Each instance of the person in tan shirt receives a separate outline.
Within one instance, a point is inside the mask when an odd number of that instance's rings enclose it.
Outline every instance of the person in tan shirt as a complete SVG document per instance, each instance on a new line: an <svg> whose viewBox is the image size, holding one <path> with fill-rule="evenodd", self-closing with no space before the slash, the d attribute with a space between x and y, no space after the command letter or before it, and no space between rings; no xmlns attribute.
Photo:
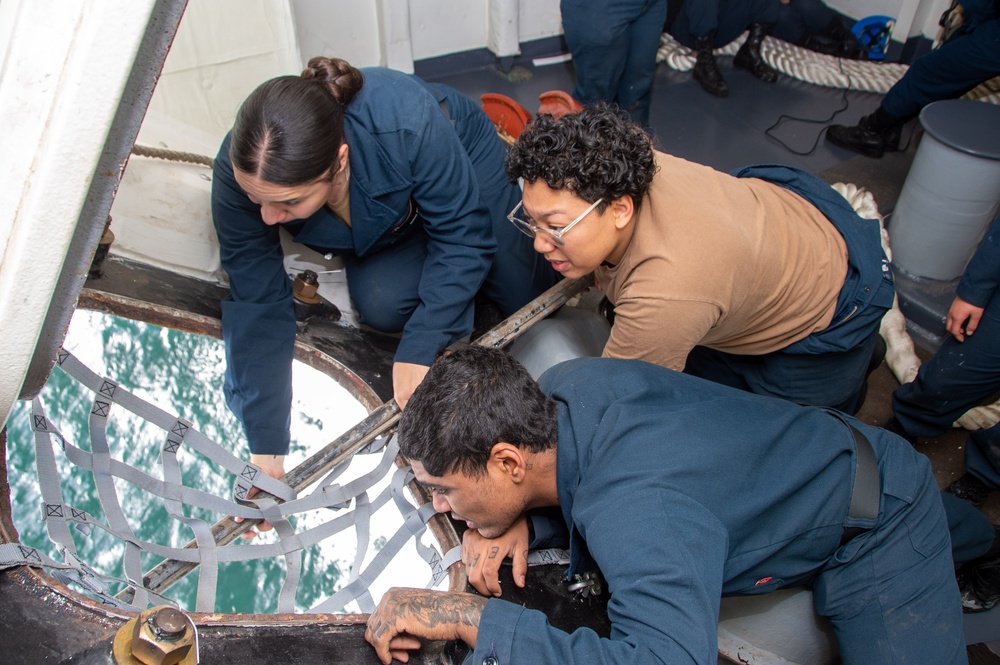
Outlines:
<svg viewBox="0 0 1000 665"><path fill-rule="evenodd" d="M602 105L556 119L539 115L520 136L506 158L509 178L523 180L523 201L508 218L534 239L534 246L565 278L593 274L614 308L614 323L603 356L645 360L757 393L778 396L803 404L835 407L853 414L861 405L869 365L881 358L876 350L880 317L893 303L892 277L880 245L878 221L860 219L846 200L817 178L791 167L751 167L731 175L654 150L648 135L617 111Z"/></svg>

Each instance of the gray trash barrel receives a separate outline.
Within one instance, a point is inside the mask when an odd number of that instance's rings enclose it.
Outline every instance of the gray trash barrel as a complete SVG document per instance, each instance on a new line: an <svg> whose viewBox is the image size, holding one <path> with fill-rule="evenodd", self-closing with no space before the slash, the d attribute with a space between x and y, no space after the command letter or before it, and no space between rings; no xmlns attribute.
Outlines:
<svg viewBox="0 0 1000 665"><path fill-rule="evenodd" d="M971 100L945 100L929 104L920 112L920 121L925 131L888 226L895 267L911 275L945 281L959 278L997 212L1000 202L1000 106Z"/></svg>

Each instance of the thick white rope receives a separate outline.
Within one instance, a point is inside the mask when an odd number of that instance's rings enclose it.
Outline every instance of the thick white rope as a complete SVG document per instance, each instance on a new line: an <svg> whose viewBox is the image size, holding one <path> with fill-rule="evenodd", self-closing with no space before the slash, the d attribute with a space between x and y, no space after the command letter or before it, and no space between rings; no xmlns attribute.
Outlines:
<svg viewBox="0 0 1000 665"><path fill-rule="evenodd" d="M987 429L997 424L1000 420L1000 400L991 404L980 406L969 410L954 423L954 427L959 427L969 430Z"/></svg>
<svg viewBox="0 0 1000 665"><path fill-rule="evenodd" d="M906 329L906 321L900 309L897 295L894 299L892 308L885 314L880 325L880 334L886 343L887 348L885 360L890 369L901 384L910 382L915 378L921 362L915 351L913 341ZM888 234L871 192L854 184L836 183L832 187L846 198L861 218L878 220L880 226L882 246L887 258L891 261L892 257Z"/></svg>
<svg viewBox="0 0 1000 665"><path fill-rule="evenodd" d="M761 53L765 61L778 71L792 78L817 85L885 94L909 69L905 64L845 59L815 52L772 37L766 37L762 44ZM665 32L661 37L661 45L657 54L657 61L665 62L672 68L679 71L689 71L694 68L695 58L694 52L679 43ZM1000 104L1000 76L985 83L969 93L964 97ZM714 51L716 55L735 55L746 39L747 33L743 32L736 40Z"/></svg>

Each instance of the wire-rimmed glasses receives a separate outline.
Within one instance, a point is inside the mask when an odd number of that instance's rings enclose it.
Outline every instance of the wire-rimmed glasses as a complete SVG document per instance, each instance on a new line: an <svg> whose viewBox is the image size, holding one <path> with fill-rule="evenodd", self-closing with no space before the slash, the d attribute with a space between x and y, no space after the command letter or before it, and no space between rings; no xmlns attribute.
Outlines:
<svg viewBox="0 0 1000 665"><path fill-rule="evenodd" d="M557 246L562 246L563 242L562 237L594 210L604 199L600 198L592 204L580 215L569 224L559 229L552 229L535 225L518 216L518 212L522 210L523 202L519 202L511 212L507 215L508 220L524 233L533 238L540 232L544 233L551 237Z"/></svg>

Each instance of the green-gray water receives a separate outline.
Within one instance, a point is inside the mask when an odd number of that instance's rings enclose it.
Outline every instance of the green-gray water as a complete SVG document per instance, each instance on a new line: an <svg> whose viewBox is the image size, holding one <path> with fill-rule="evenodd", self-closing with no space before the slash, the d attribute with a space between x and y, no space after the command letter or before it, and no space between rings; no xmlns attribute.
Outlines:
<svg viewBox="0 0 1000 665"><path fill-rule="evenodd" d="M243 458L247 454L242 428L224 404L223 396L224 350L220 341L93 312L79 311L75 316L64 346L95 372L118 382L120 386L167 411L188 419L194 427ZM334 381L305 366L296 363L291 449L286 470L363 418L366 410ZM8 464L14 520L22 541L62 561L56 546L47 538L35 469L34 436L30 429L30 403L19 402L8 423ZM274 559L220 565L216 612L273 612L284 573L283 561ZM306 610L333 593L346 579L355 551L352 534L304 551L302 576L296 597L296 610ZM56 368L40 395L48 418L69 442L89 451L88 418L93 394ZM113 455L146 472L156 469L164 432L139 420L119 407L109 421L108 437ZM192 538L192 533L132 485L116 480L122 506L138 538L178 547ZM121 558L124 545L100 529L92 529L89 535L72 529L80 558L99 571L122 579ZM105 522L90 475L67 464L60 464L64 502ZM232 481L202 457L181 449L179 459L185 484L228 497ZM165 592L184 609L194 610L197 572ZM370 550L377 550L397 526L375 523ZM214 522L222 517L185 506L186 515ZM414 572L413 585L424 585L429 573L408 569L409 563L396 575ZM144 571L159 562L154 556L143 554ZM357 459L352 465L371 468L376 460ZM304 515L300 525L323 517ZM306 404L299 395L314 395ZM269 533L258 538L275 538Z"/></svg>

